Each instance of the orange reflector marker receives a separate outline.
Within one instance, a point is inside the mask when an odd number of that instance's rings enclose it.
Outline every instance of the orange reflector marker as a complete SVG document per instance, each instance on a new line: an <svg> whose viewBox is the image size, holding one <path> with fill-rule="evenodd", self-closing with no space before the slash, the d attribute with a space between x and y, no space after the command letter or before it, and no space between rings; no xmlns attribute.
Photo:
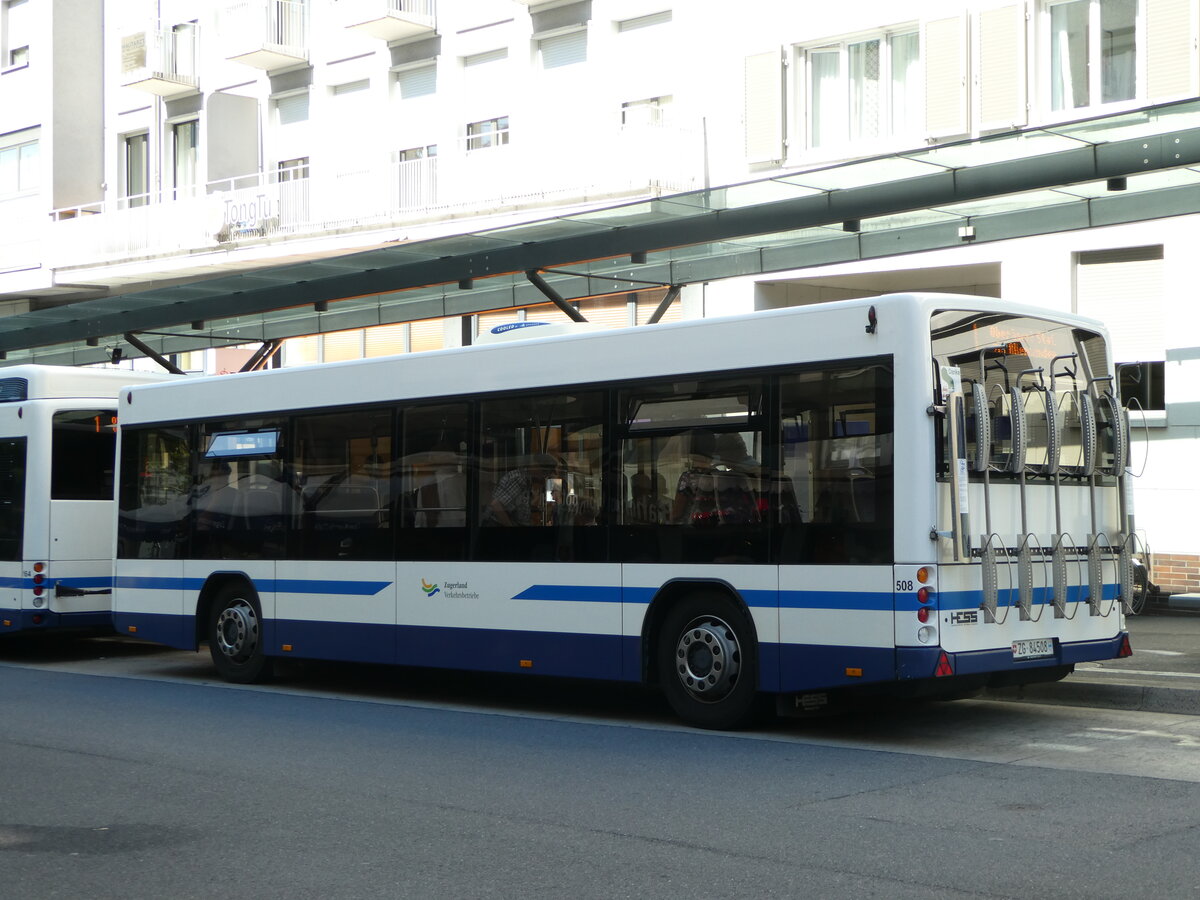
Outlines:
<svg viewBox="0 0 1200 900"><path fill-rule="evenodd" d="M940 653L935 673L935 677L953 676L954 670L947 655L944 651Z"/></svg>
<svg viewBox="0 0 1200 900"><path fill-rule="evenodd" d="M530 659L523 659L519 661L519 666L522 668L533 668L533 661Z"/></svg>
<svg viewBox="0 0 1200 900"><path fill-rule="evenodd" d="M126 627L129 633L136 633L138 629L137 626L131 625Z"/></svg>
<svg viewBox="0 0 1200 900"><path fill-rule="evenodd" d="M6 627L11 627L13 621L6 619L4 620L3 621L3 626Z"/></svg>
<svg viewBox="0 0 1200 900"><path fill-rule="evenodd" d="M1131 657L1133 653L1129 636L1127 633L1123 638L1121 646L1117 656L1119 658L1124 658Z"/></svg>
<svg viewBox="0 0 1200 900"><path fill-rule="evenodd" d="M845 674L849 677L862 677L863 673L862 669L857 667L847 667L845 670Z"/></svg>
<svg viewBox="0 0 1200 900"><path fill-rule="evenodd" d="M293 645L289 644L283 644L281 647L282 651L287 652L291 652L293 649Z"/></svg>

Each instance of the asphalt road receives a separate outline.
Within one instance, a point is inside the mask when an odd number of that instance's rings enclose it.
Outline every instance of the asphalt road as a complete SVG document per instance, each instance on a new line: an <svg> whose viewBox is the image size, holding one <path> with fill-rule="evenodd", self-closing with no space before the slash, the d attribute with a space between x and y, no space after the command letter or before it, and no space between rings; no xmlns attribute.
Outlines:
<svg viewBox="0 0 1200 900"><path fill-rule="evenodd" d="M656 698L635 689L370 668L296 667L274 687L235 687L214 681L204 656L106 641L0 648L0 898L329 897L639 897L650 895L864 897L1194 897L1200 894L1200 717L984 701L896 706L849 718L794 722L735 736L678 727Z"/></svg>

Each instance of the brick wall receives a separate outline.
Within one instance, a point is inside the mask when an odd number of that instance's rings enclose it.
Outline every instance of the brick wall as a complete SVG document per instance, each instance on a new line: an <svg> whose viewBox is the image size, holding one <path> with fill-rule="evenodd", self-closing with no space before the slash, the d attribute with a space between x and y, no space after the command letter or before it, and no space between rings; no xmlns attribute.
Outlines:
<svg viewBox="0 0 1200 900"><path fill-rule="evenodd" d="M1154 553L1152 560L1151 580L1161 591L1169 593L1184 593L1200 591L1200 556L1192 554L1166 553Z"/></svg>

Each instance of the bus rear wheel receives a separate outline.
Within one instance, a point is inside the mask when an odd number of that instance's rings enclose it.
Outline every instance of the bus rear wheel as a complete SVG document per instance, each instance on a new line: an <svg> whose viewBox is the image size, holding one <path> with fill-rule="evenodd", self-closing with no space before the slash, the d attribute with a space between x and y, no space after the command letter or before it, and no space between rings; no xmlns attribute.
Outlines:
<svg viewBox="0 0 1200 900"><path fill-rule="evenodd" d="M266 681L272 676L273 662L265 653L262 631L262 618L257 598L251 590L242 585L231 585L222 589L213 603L208 632L211 658L219 674L227 681L244 684Z"/></svg>
<svg viewBox="0 0 1200 900"><path fill-rule="evenodd" d="M728 597L716 591L707 591L686 597L668 612L659 637L657 655L659 681L668 701L678 716L689 724L708 729L735 729L750 724L761 707L756 687L757 653L751 624L745 613Z"/></svg>

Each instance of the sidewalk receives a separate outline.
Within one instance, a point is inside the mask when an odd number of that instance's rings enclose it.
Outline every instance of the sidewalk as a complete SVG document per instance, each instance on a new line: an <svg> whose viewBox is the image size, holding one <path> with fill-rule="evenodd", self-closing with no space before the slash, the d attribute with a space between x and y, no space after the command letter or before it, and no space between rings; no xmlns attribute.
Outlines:
<svg viewBox="0 0 1200 900"><path fill-rule="evenodd" d="M1033 702L1190 715L1200 715L1200 613L1163 604L1148 609L1145 614L1127 618L1133 652L1132 657L1078 665L1074 673L1058 683L989 690L983 695L986 699Z"/></svg>

